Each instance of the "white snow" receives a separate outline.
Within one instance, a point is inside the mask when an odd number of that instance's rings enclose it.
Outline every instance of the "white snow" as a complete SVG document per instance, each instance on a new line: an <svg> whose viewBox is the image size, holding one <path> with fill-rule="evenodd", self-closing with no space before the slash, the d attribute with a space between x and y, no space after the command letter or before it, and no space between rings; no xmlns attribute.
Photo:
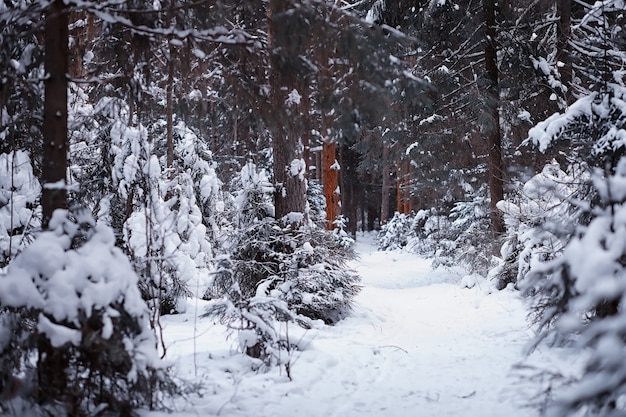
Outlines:
<svg viewBox="0 0 626 417"><path fill-rule="evenodd" d="M568 136L566 130L570 124L580 121L585 121L589 123L605 123L610 130L597 139L594 148L594 153L600 154L609 150L619 148L626 140L626 133L623 128L618 128L609 116L611 109L618 109L623 113L626 108L626 88L619 85L609 84L608 86L611 91L610 95L591 94L580 98L563 113L555 113L529 130L527 140L539 147L540 152L544 152L554 142Z"/></svg>
<svg viewBox="0 0 626 417"><path fill-rule="evenodd" d="M46 316L40 313L38 319L39 321L37 327L39 333L44 334L51 342L52 346L57 347L63 346L64 344L69 342L77 346L80 344L82 336L80 331L68 328L68 327L52 323Z"/></svg>
<svg viewBox="0 0 626 417"><path fill-rule="evenodd" d="M255 361L236 352L242 337L225 340L226 328L209 320L196 318L203 312L204 301L190 299L186 314L163 317L168 357L181 378L200 386L201 395L192 395L173 404L175 416L206 416L339 417L421 416L508 417L539 416L537 396L546 388L546 382L527 377L535 375L534 361L558 367L565 355L557 349L538 350L522 365L524 347L533 335L525 319L527 310L518 292L513 290L491 291L486 280L475 279L471 289L461 286L463 270L431 269L431 262L409 253L394 251L376 252L373 235L361 234L356 243L361 259L350 264L362 275L364 286L351 316L334 326L320 325L308 331L293 327L287 328L291 340L303 348L288 355L290 380L283 365L264 372L249 370ZM170 415L157 412L144 413L151 417ZM573 373L569 368L562 367L564 375Z"/></svg>
<svg viewBox="0 0 626 417"><path fill-rule="evenodd" d="M287 107L291 107L295 105L299 105L301 101L301 96L299 92L295 89L293 89L288 95L287 100L286 98L285 104Z"/></svg>
<svg viewBox="0 0 626 417"><path fill-rule="evenodd" d="M305 179L304 175L306 174L306 162L302 159L295 159L293 160L292 160L289 167L289 171L288 171L292 177L298 177L300 181Z"/></svg>
<svg viewBox="0 0 626 417"><path fill-rule="evenodd" d="M91 51L87 51L83 56L83 65L87 65L91 63L93 60L95 56L93 52Z"/></svg>
<svg viewBox="0 0 626 417"><path fill-rule="evenodd" d="M520 110L517 116L519 120L526 121L532 123L531 116L530 112L524 109L523 109L521 110Z"/></svg>
<svg viewBox="0 0 626 417"><path fill-rule="evenodd" d="M204 59L206 56L206 54L201 50L197 48L193 48L195 49L192 49L192 54L198 58L200 59Z"/></svg>
<svg viewBox="0 0 626 417"><path fill-rule="evenodd" d="M23 228L28 231L29 226L37 226L39 221L33 208L41 192L41 186L34 173L30 157L25 151L18 151L7 154L0 154L0 260L5 256L13 258L25 243L24 233L14 233L15 229Z"/></svg>

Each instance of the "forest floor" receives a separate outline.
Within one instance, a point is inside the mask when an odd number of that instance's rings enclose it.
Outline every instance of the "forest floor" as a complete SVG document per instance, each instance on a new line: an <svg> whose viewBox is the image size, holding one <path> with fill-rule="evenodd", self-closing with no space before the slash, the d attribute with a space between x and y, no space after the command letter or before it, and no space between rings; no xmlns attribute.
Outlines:
<svg viewBox="0 0 626 417"><path fill-rule="evenodd" d="M566 379L576 372L572 351L542 347L526 358L522 352L534 334L527 321L527 308L516 290L491 291L486 281L480 281L470 289L461 285L462 271L458 269L432 269L430 261L403 252L377 252L373 235L360 235L356 245L360 258L351 264L363 278L363 290L357 299L352 315L334 326L324 326L306 331L289 327L290 337L304 347L289 357L291 381L283 367L275 367L266 372L250 371L252 360L236 353L236 338L226 339L226 328L206 318L197 318L203 310L203 300L190 300L187 313L163 318L168 357L180 378L191 384L189 394L172 405L175 416L334 417L524 417L539 416L550 385ZM165 415L157 412L145 412L150 417Z"/></svg>

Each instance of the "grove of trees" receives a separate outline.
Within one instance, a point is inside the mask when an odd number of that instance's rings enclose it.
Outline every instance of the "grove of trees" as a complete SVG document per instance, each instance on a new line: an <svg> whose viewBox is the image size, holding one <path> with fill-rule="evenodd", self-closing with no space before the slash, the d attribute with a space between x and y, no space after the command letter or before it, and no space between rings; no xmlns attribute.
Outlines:
<svg viewBox="0 0 626 417"><path fill-rule="evenodd" d="M0 412L17 407L43 414L88 415L104 410L124 415L139 407L159 407L164 394L176 395L178 389L162 360L168 352L160 330L160 316L184 311L189 295L211 300L205 315L221 318L239 336L241 351L269 366L282 365L280 351L294 348L276 323L291 322L307 328L317 319L331 325L344 318L360 288L358 276L346 266L357 231L381 229L380 248L406 248L435 259L435 264L462 266L493 279L499 289L513 284L531 298L540 332L536 343L574 341L593 352L580 385L554 409L563 416L580 409L590 415L618 415L626 388L624 295L626 291L624 229L626 122L626 66L625 1L521 0L507 3L493 0L160 0L88 1L0 0ZM605 383L584 390L591 380L604 379Z"/></svg>

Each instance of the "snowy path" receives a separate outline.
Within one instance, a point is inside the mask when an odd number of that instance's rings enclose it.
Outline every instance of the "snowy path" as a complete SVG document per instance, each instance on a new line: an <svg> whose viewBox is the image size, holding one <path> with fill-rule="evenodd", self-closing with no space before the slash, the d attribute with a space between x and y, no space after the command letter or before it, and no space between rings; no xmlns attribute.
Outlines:
<svg viewBox="0 0 626 417"><path fill-rule="evenodd" d="M259 374L249 371L249 361L240 355L231 355L232 342L225 342L223 329L204 319L198 321L194 355L193 329L195 305L190 305L189 314L166 318L166 338L172 342L168 350L182 377L201 383L205 390L203 398L191 395L186 402L176 404L177 415L281 417L411 417L475 416L480 417L529 417L538 415L537 411L523 406L527 398L519 398L520 381L511 367L521 359L521 351L530 336L525 319L525 311L516 293L505 291L487 295L481 288L463 289L458 285L459 275L449 271L430 269L430 262L409 254L376 252L370 241L366 239L357 246L362 258L353 264L363 278L364 287L352 316L335 326L307 332L302 335L306 349L293 355L292 382L281 368Z"/></svg>

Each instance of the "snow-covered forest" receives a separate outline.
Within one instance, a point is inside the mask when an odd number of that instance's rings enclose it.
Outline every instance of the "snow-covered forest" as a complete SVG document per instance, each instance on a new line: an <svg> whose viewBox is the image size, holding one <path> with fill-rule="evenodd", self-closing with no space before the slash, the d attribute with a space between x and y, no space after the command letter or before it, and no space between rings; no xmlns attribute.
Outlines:
<svg viewBox="0 0 626 417"><path fill-rule="evenodd" d="M195 0L0 0L0 414L15 416L159 416L166 415L285 416L626 416L626 3L622 0Z"/></svg>

